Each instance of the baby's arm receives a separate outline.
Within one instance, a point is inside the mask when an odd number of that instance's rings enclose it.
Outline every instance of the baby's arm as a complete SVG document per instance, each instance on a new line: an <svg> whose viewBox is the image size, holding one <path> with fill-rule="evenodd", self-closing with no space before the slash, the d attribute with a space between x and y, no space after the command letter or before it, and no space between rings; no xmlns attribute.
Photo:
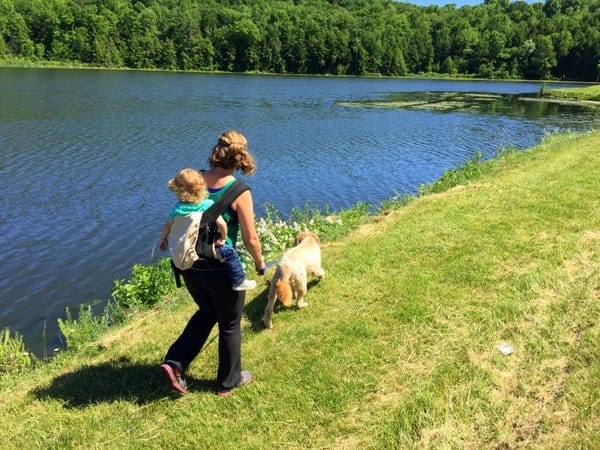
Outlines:
<svg viewBox="0 0 600 450"><path fill-rule="evenodd" d="M168 240L167 238L171 229L172 223L172 219L168 219L165 223L161 232L161 233L159 241L159 246L160 250L165 251L167 250L168 246Z"/></svg>
<svg viewBox="0 0 600 450"><path fill-rule="evenodd" d="M222 216L219 216L216 221L220 234L220 239L219 239L214 243L218 246L224 245L226 244L227 234L227 224L223 218Z"/></svg>

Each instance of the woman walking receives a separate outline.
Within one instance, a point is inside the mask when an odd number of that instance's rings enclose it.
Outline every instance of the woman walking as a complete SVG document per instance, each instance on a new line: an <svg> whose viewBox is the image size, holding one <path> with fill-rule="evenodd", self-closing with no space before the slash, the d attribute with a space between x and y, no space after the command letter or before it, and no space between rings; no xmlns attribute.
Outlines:
<svg viewBox="0 0 600 450"><path fill-rule="evenodd" d="M216 323L219 330L218 345L217 396L229 396L234 388L250 383L252 376L250 372L242 370L241 355L241 321L245 298L245 291L234 291L228 277L225 264L217 260L201 259L191 268L182 272L186 287L199 308L189 320L182 333L170 347L161 366L171 386L182 394L188 392L184 376L186 369L199 353ZM256 164L247 147L247 140L239 131L229 130L220 135L208 160L210 169L202 173L208 188L210 199L216 201L235 181L234 173L237 169L246 175L253 175ZM253 200L250 190L246 190L233 201L223 215L228 227L227 243L235 247L240 232L243 243L253 259L257 273L264 274L265 264L261 250L261 246L254 224L254 209Z"/></svg>

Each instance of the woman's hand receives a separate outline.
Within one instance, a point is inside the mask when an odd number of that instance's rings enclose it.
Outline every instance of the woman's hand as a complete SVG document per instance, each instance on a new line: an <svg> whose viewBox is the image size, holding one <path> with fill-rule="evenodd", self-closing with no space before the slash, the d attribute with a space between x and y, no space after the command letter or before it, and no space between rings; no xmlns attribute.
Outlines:
<svg viewBox="0 0 600 450"><path fill-rule="evenodd" d="M264 262L260 265L256 265L255 268L257 274L262 276L263 275L265 274L267 267L266 263L263 261Z"/></svg>

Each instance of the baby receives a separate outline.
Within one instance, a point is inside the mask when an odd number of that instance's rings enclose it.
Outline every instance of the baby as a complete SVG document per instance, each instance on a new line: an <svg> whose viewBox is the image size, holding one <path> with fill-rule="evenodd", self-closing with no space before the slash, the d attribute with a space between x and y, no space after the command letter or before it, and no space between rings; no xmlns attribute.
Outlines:
<svg viewBox="0 0 600 450"><path fill-rule="evenodd" d="M201 174L196 170L189 168L184 168L175 175L167 184L168 188L176 194L178 200L171 210L161 232L159 247L162 251L168 250L168 239L175 217L179 215L187 215L193 212L204 212L215 202L207 198L208 193L206 184ZM227 234L227 225L223 217L219 216L216 222L220 233L220 239L215 241L216 253L225 264L231 281L233 290L240 291L256 288L256 281L246 279L240 258L235 248L226 244Z"/></svg>

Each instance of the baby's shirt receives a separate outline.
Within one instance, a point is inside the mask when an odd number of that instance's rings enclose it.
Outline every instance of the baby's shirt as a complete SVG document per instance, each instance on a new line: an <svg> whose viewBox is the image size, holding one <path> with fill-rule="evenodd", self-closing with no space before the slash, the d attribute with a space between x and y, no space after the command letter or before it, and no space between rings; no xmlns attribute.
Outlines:
<svg viewBox="0 0 600 450"><path fill-rule="evenodd" d="M214 204L214 201L209 199L205 199L197 203L180 202L176 202L172 209L169 213L168 217L171 219L178 215L185 215L189 214L193 212L201 212L205 211Z"/></svg>

